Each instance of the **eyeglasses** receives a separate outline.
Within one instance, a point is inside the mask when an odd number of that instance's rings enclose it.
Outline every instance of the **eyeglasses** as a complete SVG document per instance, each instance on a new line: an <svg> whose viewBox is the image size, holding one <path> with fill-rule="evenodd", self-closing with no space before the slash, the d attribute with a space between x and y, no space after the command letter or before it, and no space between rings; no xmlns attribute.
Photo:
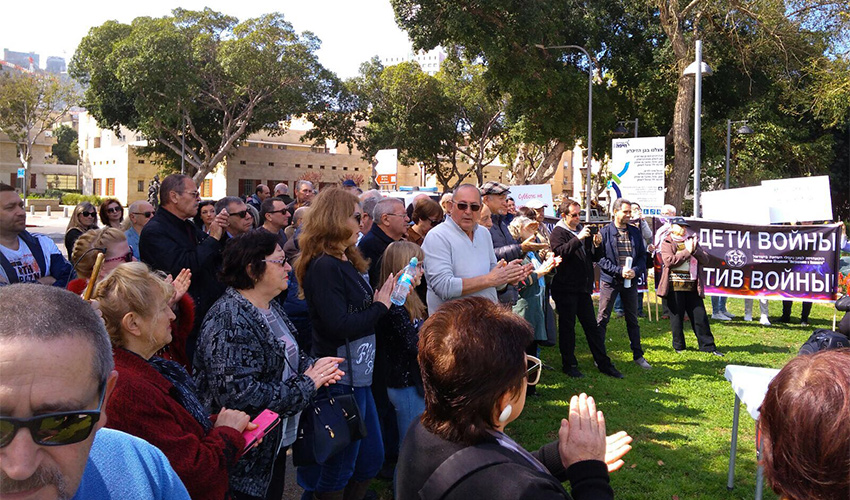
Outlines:
<svg viewBox="0 0 850 500"><path fill-rule="evenodd" d="M200 196L200 195L199 191L184 191L180 193L183 194L187 194L194 198L199 198Z"/></svg>
<svg viewBox="0 0 850 500"><path fill-rule="evenodd" d="M360 213L356 213L351 216L358 222L356 223L360 224L362 219L362 214Z"/></svg>
<svg viewBox="0 0 850 500"><path fill-rule="evenodd" d="M403 217L403 218L407 216L406 213L401 214L393 213L389 213L384 215L393 216Z"/></svg>
<svg viewBox="0 0 850 500"><path fill-rule="evenodd" d="M135 212L131 214L138 215L142 215L146 218L151 218L154 214L154 212L148 211L144 212Z"/></svg>
<svg viewBox="0 0 850 500"><path fill-rule="evenodd" d="M85 217L94 217L96 216L96 212L80 212L80 216L81 215Z"/></svg>
<svg viewBox="0 0 850 500"><path fill-rule="evenodd" d="M428 219L432 226L435 226L441 223L443 221L439 219Z"/></svg>
<svg viewBox="0 0 850 500"><path fill-rule="evenodd" d="M470 208L473 212L477 212L481 209L481 205L479 204L470 204L461 202L457 202L453 204L461 211L465 211Z"/></svg>
<svg viewBox="0 0 850 500"><path fill-rule="evenodd" d="M0 448L6 447L14 438L18 430L22 428L28 428L35 444L43 446L59 446L77 443L86 439L99 419L105 396L105 381L100 384L98 389L100 397L97 409L76 411L51 413L23 419L8 417L0 417Z"/></svg>
<svg viewBox="0 0 850 500"><path fill-rule="evenodd" d="M106 211L108 213L113 213L122 212L123 214L123 208L119 207L109 207L111 208L107 208Z"/></svg>
<svg viewBox="0 0 850 500"><path fill-rule="evenodd" d="M133 262L134 256L132 250L131 250L124 255L107 259L104 260L104 263L108 262L112 262L122 260L125 262L130 263L128 262Z"/></svg>
<svg viewBox="0 0 850 500"><path fill-rule="evenodd" d="M235 216L240 218L244 218L250 213L247 209L242 211L231 213L230 212L229 216Z"/></svg>
<svg viewBox="0 0 850 500"><path fill-rule="evenodd" d="M566 214L568 217L573 218L579 217L580 215L579 213L573 214L567 213L569 214Z"/></svg>
<svg viewBox="0 0 850 500"><path fill-rule="evenodd" d="M287 262L285 258L283 259L265 259L261 262L280 264L278 265L284 266Z"/></svg>
<svg viewBox="0 0 850 500"><path fill-rule="evenodd" d="M542 362L539 358L530 355L526 355L528 367L526 373L527 385L534 386L539 382L541 376L542 370Z"/></svg>

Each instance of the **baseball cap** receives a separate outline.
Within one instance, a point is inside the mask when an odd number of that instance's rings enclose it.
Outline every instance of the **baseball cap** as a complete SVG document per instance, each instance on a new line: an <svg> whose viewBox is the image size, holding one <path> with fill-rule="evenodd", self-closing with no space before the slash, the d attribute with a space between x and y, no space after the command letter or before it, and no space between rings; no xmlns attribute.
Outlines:
<svg viewBox="0 0 850 500"><path fill-rule="evenodd" d="M690 226L690 225L684 217L673 217L669 219L669 223L672 225L686 226Z"/></svg>
<svg viewBox="0 0 850 500"><path fill-rule="evenodd" d="M534 199L530 201L524 206L537 210L547 206L549 206L541 201L543 200L535 199Z"/></svg>

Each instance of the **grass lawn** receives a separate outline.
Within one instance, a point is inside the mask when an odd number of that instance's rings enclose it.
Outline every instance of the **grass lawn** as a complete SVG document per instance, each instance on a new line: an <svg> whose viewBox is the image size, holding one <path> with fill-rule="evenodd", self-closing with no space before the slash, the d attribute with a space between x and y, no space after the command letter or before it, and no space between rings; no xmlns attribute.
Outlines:
<svg viewBox="0 0 850 500"><path fill-rule="evenodd" d="M751 499L754 495L756 470L754 423L743 407L741 411L734 491L726 490L734 394L724 376L725 365L734 364L780 368L793 356L815 328L831 328L834 309L829 305L814 305L808 327L799 326L800 303L794 305L791 325L777 324L781 311L781 302L770 301L772 327L743 321L743 299L729 299L728 308L737 318L728 322L712 321L711 325L718 349L727 355L719 358L696 350L696 338L686 323L687 351L679 355L672 349L669 321L653 322L641 318L642 341L646 358L654 368L646 372L632 362L624 319L611 319L606 342L609 355L626 379L618 380L602 375L596 370L579 325L576 353L585 378L574 379L562 374L558 347L542 348L542 359L556 370L545 370L538 388L539 397L529 397L521 417L508 427L507 432L527 449L533 450L556 437L560 418L567 416L570 396L582 392L594 396L606 417L608 434L624 429L634 438L633 449L625 456L626 465L610 477L618 499ZM773 492L766 486L765 499L775 499ZM710 300L704 301L710 311Z"/></svg>

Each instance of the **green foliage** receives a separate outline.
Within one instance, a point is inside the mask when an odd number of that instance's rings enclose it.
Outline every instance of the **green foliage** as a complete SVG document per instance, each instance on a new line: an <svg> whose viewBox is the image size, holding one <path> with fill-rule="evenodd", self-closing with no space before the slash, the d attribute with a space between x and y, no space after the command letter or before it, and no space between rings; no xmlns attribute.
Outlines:
<svg viewBox="0 0 850 500"><path fill-rule="evenodd" d="M52 146L52 152L59 164L76 164L79 159L77 138L79 134L71 127L64 124L54 130L54 136L57 142Z"/></svg>
<svg viewBox="0 0 850 500"><path fill-rule="evenodd" d="M198 182L228 154L236 150L246 136L261 129L282 133L289 117L320 108L334 84L334 77L318 63L315 53L320 41L311 33L297 34L279 12L241 21L208 9L197 11L175 9L171 16L160 18L138 17L129 26L111 21L92 29L79 45L70 65L70 74L87 86L83 104L103 127L116 128L122 125L141 132L153 143L147 152L179 159L184 141L187 170Z"/></svg>
<svg viewBox="0 0 850 500"><path fill-rule="evenodd" d="M85 195L77 193L66 193L61 196L61 205L70 205L75 206L80 203L87 201L91 203L95 206L99 206L102 202L102 200L99 196L91 195Z"/></svg>

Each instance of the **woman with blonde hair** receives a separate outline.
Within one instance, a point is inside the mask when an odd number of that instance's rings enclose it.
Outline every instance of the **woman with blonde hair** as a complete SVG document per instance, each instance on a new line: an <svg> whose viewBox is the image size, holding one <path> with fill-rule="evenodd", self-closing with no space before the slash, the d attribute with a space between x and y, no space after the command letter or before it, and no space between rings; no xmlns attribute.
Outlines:
<svg viewBox="0 0 850 500"><path fill-rule="evenodd" d="M339 366L346 374L339 382L329 388L331 395L353 394L360 409L360 416L366 427L367 437L352 443L322 464L303 466L298 469L298 484L317 499L338 498L361 500L365 494L369 483L377 474L382 466L384 455L381 432L371 388L375 353L375 328L378 322L389 310L394 277L391 273L378 291L373 291L365 274L369 266L356 245L360 228L361 211L358 198L352 194L339 188L330 188L322 191L312 202L299 238L301 253L296 264L296 276L307 302L313 329L312 355L316 357L333 356L346 359Z"/></svg>
<svg viewBox="0 0 850 500"><path fill-rule="evenodd" d="M93 205L89 202L85 201L77 205L74 209L69 220L64 239L67 255L71 255L76 241L82 234L89 230L97 229L97 211Z"/></svg>
<svg viewBox="0 0 850 500"><path fill-rule="evenodd" d="M108 427L123 431L146 440L158 447L166 455L193 498L224 499L229 497L228 472L241 456L245 443L242 433L249 425L249 416L244 412L222 408L213 422L199 401L195 384L182 365L154 355L172 340L170 322L176 317L169 306L175 290L160 274L150 271L146 264L134 262L120 265L98 283L94 297L98 302L112 343L116 369L119 373L118 381L107 405Z"/></svg>
<svg viewBox="0 0 850 500"><path fill-rule="evenodd" d="M379 320L376 331L378 355L386 361L385 382L389 399L395 410L399 434L398 443L403 442L405 432L412 421L424 411L424 402L417 358L418 350L419 328L427 316L426 306L416 293L410 293L403 305L392 304L388 314ZM380 273L380 281L384 280L393 273L407 266L412 257L416 257L418 261L417 271L411 283L413 287L418 285L423 274L424 253L418 245L404 241L399 241L390 244L383 255Z"/></svg>
<svg viewBox="0 0 850 500"><path fill-rule="evenodd" d="M98 276L94 278L97 283L120 265L136 261L127 242L126 235L120 230L110 227L106 227L87 232L77 239L71 255L78 278L68 283L67 289L78 294L83 294L92 275L98 253L104 253L104 260ZM170 305L174 307L178 317L172 324L174 340L161 355L179 362L185 367L189 366L185 351L185 344L194 322L194 303L190 295L186 294L191 280L191 272L185 268L172 282L170 275L167 279L178 291Z"/></svg>

